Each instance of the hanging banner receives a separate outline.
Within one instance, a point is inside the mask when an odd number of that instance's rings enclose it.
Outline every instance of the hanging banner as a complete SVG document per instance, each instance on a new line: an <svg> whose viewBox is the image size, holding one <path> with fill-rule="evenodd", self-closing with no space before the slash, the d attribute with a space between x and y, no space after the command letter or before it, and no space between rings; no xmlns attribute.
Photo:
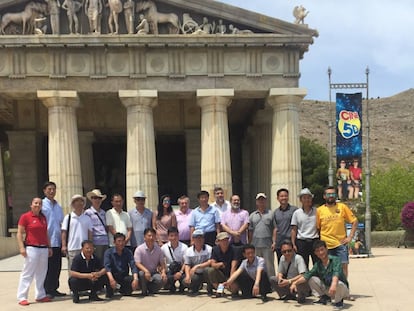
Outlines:
<svg viewBox="0 0 414 311"><path fill-rule="evenodd" d="M362 93L350 94L336 93L336 148L337 160L347 159L360 158L362 154Z"/></svg>
<svg viewBox="0 0 414 311"><path fill-rule="evenodd" d="M339 190L339 195L341 199L356 199L360 194L361 188L362 170L360 166L362 154L362 93L349 94L337 93L336 96L336 136L337 176L338 185L342 185Z"/></svg>

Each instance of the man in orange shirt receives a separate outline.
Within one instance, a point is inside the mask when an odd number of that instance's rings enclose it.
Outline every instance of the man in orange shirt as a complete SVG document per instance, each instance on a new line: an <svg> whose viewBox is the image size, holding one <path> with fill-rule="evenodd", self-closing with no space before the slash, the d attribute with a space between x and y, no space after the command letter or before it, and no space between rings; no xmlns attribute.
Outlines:
<svg viewBox="0 0 414 311"><path fill-rule="evenodd" d="M326 242L330 255L339 257L341 260L343 271L346 277L348 277L348 272L349 256L348 245L354 235L358 225L358 220L348 206L342 203L336 201L337 197L336 191L334 187L327 187L324 192L324 198L326 203L317 209L316 218L316 225L320 233L320 239ZM352 228L348 237L347 235L345 223L352 223Z"/></svg>

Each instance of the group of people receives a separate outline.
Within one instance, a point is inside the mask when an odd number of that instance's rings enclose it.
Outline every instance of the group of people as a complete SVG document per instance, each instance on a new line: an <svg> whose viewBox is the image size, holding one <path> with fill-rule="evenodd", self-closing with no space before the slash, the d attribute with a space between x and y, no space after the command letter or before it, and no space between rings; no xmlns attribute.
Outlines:
<svg viewBox="0 0 414 311"><path fill-rule="evenodd" d="M359 166L359 160L357 158L353 159L353 160L351 165L347 169L347 163L343 158L340 162L340 165L338 169L336 174L338 191L339 199L343 200L350 199L348 200L358 199L360 194L362 183L362 170Z"/></svg>
<svg viewBox="0 0 414 311"><path fill-rule="evenodd" d="M302 207L298 208L289 204L289 191L284 188L278 190L276 194L280 206L273 211L267 207L267 195L259 192L256 196L256 210L251 213L241 208L240 196L232 195L229 201L225 200L223 188L218 187L214 189L215 202L209 204L209 193L201 190L197 196L199 206L190 210L190 199L185 195L178 199L179 210L174 211L171 204L171 198L168 194L161 197L157 210L152 211L145 206L146 196L141 190L133 195L135 206L127 212L123 210L124 200L121 194L114 194L111 198L112 209L105 211L101 208L102 201L108 197L96 188L86 194L92 206L86 208L86 198L81 195L74 195L70 203L72 211L64 217L61 206L55 201L56 185L48 181L44 186L45 199L33 198L31 205L31 210L20 217L18 225L18 240L20 252L25 258L17 296L20 305L28 305L28 290L34 277L36 284L36 301L49 302L53 297L66 295L58 291L62 255L68 258L69 283L74 303L78 303L83 292L88 291L89 299L93 301L104 300L98 296L103 291L109 300L117 292L123 295L131 295L133 291L140 290L143 296L152 295L163 289L171 293L188 291L191 296L197 295L206 283L208 295L221 296L226 289L231 295L246 298L259 296L265 302L269 293L276 291L282 300L294 299L303 304L311 293L319 298L316 303L326 304L331 300L337 310L343 307L343 299L349 295L348 276L348 245L357 229L357 219L345 204L338 202L335 187L328 187L324 193L325 204L316 209L312 204L313 194L306 187L299 194ZM352 223L352 229L348 236L345 230L345 223ZM275 251L279 267L275 271ZM309 270L310 257L314 266Z"/></svg>

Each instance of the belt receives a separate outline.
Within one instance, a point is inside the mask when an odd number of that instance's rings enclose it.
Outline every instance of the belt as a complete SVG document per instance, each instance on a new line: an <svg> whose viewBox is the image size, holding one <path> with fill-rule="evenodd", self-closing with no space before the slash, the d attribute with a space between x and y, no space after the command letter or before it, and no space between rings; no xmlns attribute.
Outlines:
<svg viewBox="0 0 414 311"><path fill-rule="evenodd" d="M297 239L305 242L312 242L319 239L320 238L314 238L312 239Z"/></svg>
<svg viewBox="0 0 414 311"><path fill-rule="evenodd" d="M48 248L48 246L46 245L26 245L26 247L31 246L29 247L42 248Z"/></svg>

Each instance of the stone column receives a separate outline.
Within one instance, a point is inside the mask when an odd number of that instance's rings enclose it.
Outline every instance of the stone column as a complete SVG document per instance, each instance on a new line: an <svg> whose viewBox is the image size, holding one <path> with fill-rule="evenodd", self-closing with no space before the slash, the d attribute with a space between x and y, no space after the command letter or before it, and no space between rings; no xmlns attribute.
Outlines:
<svg viewBox="0 0 414 311"><path fill-rule="evenodd" d="M57 184L57 192L56 199L61 205L66 213L69 211L70 198L75 194L82 194L82 183L80 159L78 134L76 114L76 109L79 105L79 99L76 91L50 90L37 90L37 96L48 109L48 129L49 179Z"/></svg>
<svg viewBox="0 0 414 311"><path fill-rule="evenodd" d="M300 133L299 132L299 113L298 111L299 105L306 94L306 89L300 88L272 88L269 93L268 102L273 108L273 130L272 163L271 186L271 205L273 209L279 204L276 201L276 193L278 189L284 187L288 189L290 194L290 202L297 206L299 202L297 196L302 186L301 173Z"/></svg>
<svg viewBox="0 0 414 311"><path fill-rule="evenodd" d="M216 185L223 188L225 197L228 198L232 193L232 182L228 125L227 108L231 103L234 93L234 89L199 89L197 92L197 103L201 108L201 189L209 192L211 201L215 200L213 191Z"/></svg>
<svg viewBox="0 0 414 311"><path fill-rule="evenodd" d="M191 206L195 206L197 203L197 194L200 190L201 176L201 134L199 129L185 129L186 153L186 159L187 181L187 194L190 199Z"/></svg>
<svg viewBox="0 0 414 311"><path fill-rule="evenodd" d="M7 229L8 231L7 224L7 208L8 208L6 200L5 184L4 180L3 165L3 149L1 145L0 146L0 236L3 237L7 236Z"/></svg>
<svg viewBox="0 0 414 311"><path fill-rule="evenodd" d="M274 195L271 191L271 179L272 157L272 118L273 112L271 107L266 106L266 108L258 111L257 112L253 122L255 130L255 135L254 139L256 155L257 155L256 159L258 168L257 175L257 192L264 192L268 196Z"/></svg>
<svg viewBox="0 0 414 311"><path fill-rule="evenodd" d="M158 203L158 187L156 162L155 141L153 114L153 109L158 103L158 95L157 90L119 90L119 96L122 103L127 109L127 138L126 193L126 203L128 208L133 208L134 206L132 199L133 195L136 191L141 190L146 194L147 200L146 204L149 209L156 210Z"/></svg>
<svg viewBox="0 0 414 311"><path fill-rule="evenodd" d="M93 132L79 132L80 161L81 165L82 177L82 181L84 189L84 194L91 190L95 188L95 173L93 153L92 143L94 142L94 136Z"/></svg>
<svg viewBox="0 0 414 311"><path fill-rule="evenodd" d="M11 190L13 214L13 224L17 226L18 219L22 213L28 211L32 198L37 195L40 195L39 191L42 187L38 188L38 181L37 142L37 136L35 131L7 131L10 155L11 181Z"/></svg>

